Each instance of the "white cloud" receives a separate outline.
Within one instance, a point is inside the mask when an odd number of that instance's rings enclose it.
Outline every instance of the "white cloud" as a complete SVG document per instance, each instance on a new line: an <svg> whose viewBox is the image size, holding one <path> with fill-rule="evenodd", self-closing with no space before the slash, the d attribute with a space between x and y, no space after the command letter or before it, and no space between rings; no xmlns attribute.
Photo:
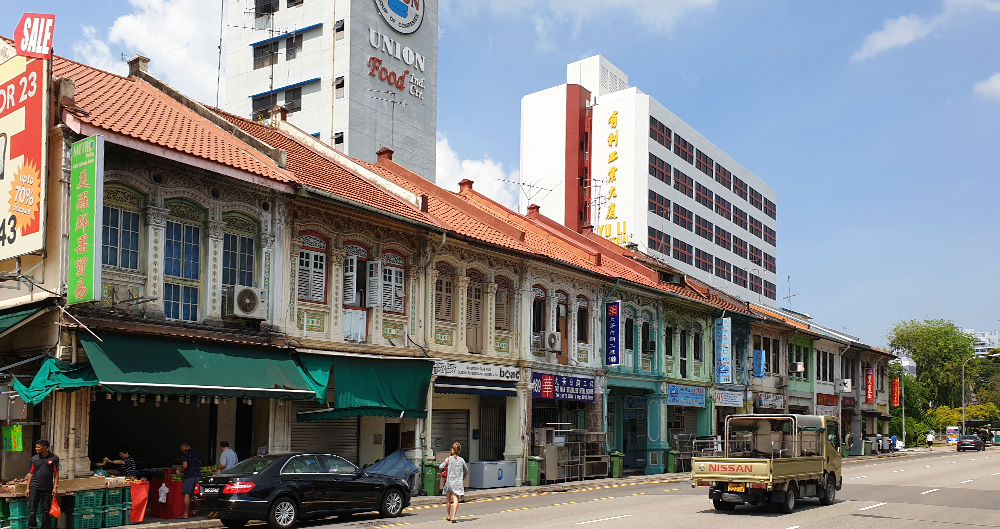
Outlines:
<svg viewBox="0 0 1000 529"><path fill-rule="evenodd" d="M1000 72L999 72L992 75L989 79L975 83L973 87L973 94L989 99L993 99L1000 100Z"/></svg>
<svg viewBox="0 0 1000 529"><path fill-rule="evenodd" d="M852 57L852 61L861 61L889 50L906 46L916 41L921 40L946 27L949 21L954 17L965 16L983 11L1000 13L1000 0L943 0L943 6L941 12L930 16L906 15L893 19L887 19L882 28L868 35L861 47Z"/></svg>
<svg viewBox="0 0 1000 529"><path fill-rule="evenodd" d="M127 73L127 65L121 62L120 55L125 53L126 59L137 53L151 58L150 72L194 99L215 105L218 71L220 16L219 2L206 2L202 0L130 0L133 12L117 18L108 31L107 38L102 41L96 28L83 27L85 40L72 45L75 58L90 65L118 73ZM219 82L224 81L224 73Z"/></svg>
<svg viewBox="0 0 1000 529"><path fill-rule="evenodd" d="M506 171L501 162L494 161L487 154L480 160L461 159L452 148L448 139L443 133L439 132L437 136L436 155L436 182L440 187L453 192L458 192L458 182L464 179L475 181L474 190L511 209L517 211L517 198L515 185L503 181L519 181L519 170Z"/></svg>

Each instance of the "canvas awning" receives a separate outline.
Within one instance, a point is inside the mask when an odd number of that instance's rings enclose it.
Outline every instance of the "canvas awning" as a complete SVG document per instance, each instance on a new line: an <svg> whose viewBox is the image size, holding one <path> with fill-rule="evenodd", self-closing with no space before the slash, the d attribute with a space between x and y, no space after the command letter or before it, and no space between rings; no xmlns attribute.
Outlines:
<svg viewBox="0 0 1000 529"><path fill-rule="evenodd" d="M417 359L384 359L349 356L335 356L333 362L333 399L331 408L298 413L297 421L304 422L362 416L376 416L425 418L427 393L433 368L433 362Z"/></svg>
<svg viewBox="0 0 1000 529"><path fill-rule="evenodd" d="M329 357L249 346L238 346L185 342L144 336L101 334L102 341L81 332L79 339L89 359L100 385L107 391L122 393L265 398L296 400L316 400L326 403L330 364Z"/></svg>
<svg viewBox="0 0 1000 529"><path fill-rule="evenodd" d="M10 312L0 313L0 338L1 338L32 321L34 319L44 313L55 309L47 304L44 306L38 306L37 303L34 307Z"/></svg>
<svg viewBox="0 0 1000 529"><path fill-rule="evenodd" d="M55 389L76 389L87 387L97 386L99 382L90 364L84 363L70 364L51 357L43 361L30 386L26 387L14 377L12 384L13 389L17 391L23 401L29 404L37 405Z"/></svg>

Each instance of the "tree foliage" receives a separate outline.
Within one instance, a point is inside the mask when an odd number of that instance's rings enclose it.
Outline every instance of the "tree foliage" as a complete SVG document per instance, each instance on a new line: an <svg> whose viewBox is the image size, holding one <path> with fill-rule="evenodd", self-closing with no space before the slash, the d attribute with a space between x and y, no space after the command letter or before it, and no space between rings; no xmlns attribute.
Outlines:
<svg viewBox="0 0 1000 529"><path fill-rule="evenodd" d="M890 348L907 350L917 365L917 381L925 388L931 405L956 407L962 405L961 374L963 363L974 354L974 336L965 333L952 322L944 320L911 320L898 323L888 334Z"/></svg>
<svg viewBox="0 0 1000 529"><path fill-rule="evenodd" d="M942 431L948 426L957 426L961 424L962 414L961 408L952 408L948 406L940 406L927 413L925 420L926 424L931 428L935 430Z"/></svg>

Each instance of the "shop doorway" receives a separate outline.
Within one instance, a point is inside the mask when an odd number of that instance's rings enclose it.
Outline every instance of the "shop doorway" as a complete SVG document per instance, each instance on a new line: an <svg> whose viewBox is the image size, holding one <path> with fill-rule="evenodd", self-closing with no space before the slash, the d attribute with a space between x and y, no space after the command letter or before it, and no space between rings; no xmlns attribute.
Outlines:
<svg viewBox="0 0 1000 529"><path fill-rule="evenodd" d="M129 395L112 395L98 392L96 400L91 403L89 449L91 461L98 461L105 457L116 459L120 447L127 446L136 460L137 468L163 468L179 463L181 454L180 443L186 441L202 454L204 465L212 464L209 458L212 451L210 429L210 408L216 405L211 403L201 404L197 397L183 402L177 397L162 398L158 406L153 396L146 396L141 403L138 398L134 403Z"/></svg>
<svg viewBox="0 0 1000 529"><path fill-rule="evenodd" d="M400 448L400 431L401 423L391 423L387 422L384 426L384 452L383 456L389 456Z"/></svg>
<svg viewBox="0 0 1000 529"><path fill-rule="evenodd" d="M625 467L630 468L644 468L646 464L648 402L646 398L637 396L625 396L624 401L624 408L622 413L623 421L623 452L625 456Z"/></svg>
<svg viewBox="0 0 1000 529"><path fill-rule="evenodd" d="M480 400L480 424L479 457L480 461L499 461L504 459L504 450L506 438L506 397L482 396Z"/></svg>
<svg viewBox="0 0 1000 529"><path fill-rule="evenodd" d="M247 404L241 399L237 399L235 425L235 439L232 446L240 460L256 455L256 451L252 445L253 423L253 409L251 404Z"/></svg>

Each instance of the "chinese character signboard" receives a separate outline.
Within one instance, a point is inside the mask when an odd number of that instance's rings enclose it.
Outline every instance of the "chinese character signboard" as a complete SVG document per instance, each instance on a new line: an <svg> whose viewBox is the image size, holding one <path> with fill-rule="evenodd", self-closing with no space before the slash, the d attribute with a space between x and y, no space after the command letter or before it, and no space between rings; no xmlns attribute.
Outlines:
<svg viewBox="0 0 1000 529"><path fill-rule="evenodd" d="M590 378L556 375L533 372L531 381L532 397L546 399L592 402L595 400L595 380Z"/></svg>
<svg viewBox="0 0 1000 529"><path fill-rule="evenodd" d="M70 223L69 266L67 302L71 304L99 300L101 287L101 238L102 234L104 143L104 136L93 136L72 144L72 163L70 189Z"/></svg>
<svg viewBox="0 0 1000 529"><path fill-rule="evenodd" d="M762 350L753 350L753 378L765 378L766 362L766 353Z"/></svg>
<svg viewBox="0 0 1000 529"><path fill-rule="evenodd" d="M0 64L0 261L43 250L45 245L46 183L47 166L46 161L49 88L49 74L48 61L17 55ZM0 47L7 46L0 41Z"/></svg>
<svg viewBox="0 0 1000 529"><path fill-rule="evenodd" d="M668 387L668 392L667 405L676 406L705 407L705 388L670 384Z"/></svg>
<svg viewBox="0 0 1000 529"><path fill-rule="evenodd" d="M621 301L606 303L605 316L605 366L617 366L621 364Z"/></svg>
<svg viewBox="0 0 1000 529"><path fill-rule="evenodd" d="M716 382L724 384L733 384L731 344L731 318L719 318L715 320L715 346L716 368Z"/></svg>
<svg viewBox="0 0 1000 529"><path fill-rule="evenodd" d="M890 384L890 397L892 406L900 406L900 378L892 378Z"/></svg>
<svg viewBox="0 0 1000 529"><path fill-rule="evenodd" d="M838 395L817 393L816 397L816 401L817 405L832 407L837 407L839 404L839 399Z"/></svg>
<svg viewBox="0 0 1000 529"><path fill-rule="evenodd" d="M866 368L865 387L865 403L875 403L875 368Z"/></svg>
<svg viewBox="0 0 1000 529"><path fill-rule="evenodd" d="M730 391L716 390L714 393L714 401L716 406L733 407L740 407L744 406L743 393Z"/></svg>

